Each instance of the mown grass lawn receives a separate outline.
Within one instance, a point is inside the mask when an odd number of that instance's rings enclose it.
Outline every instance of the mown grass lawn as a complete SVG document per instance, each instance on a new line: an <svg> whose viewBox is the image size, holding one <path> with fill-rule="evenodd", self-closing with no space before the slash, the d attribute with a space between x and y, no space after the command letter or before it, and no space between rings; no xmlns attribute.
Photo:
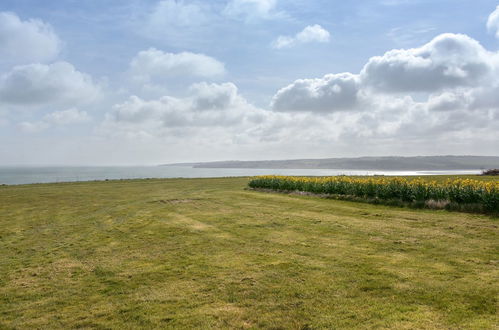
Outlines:
<svg viewBox="0 0 499 330"><path fill-rule="evenodd" d="M452 328L485 329L498 327L499 259L499 220L490 216L444 211L416 210L292 195L264 193L244 190L249 178L227 178L223 179L184 179L119 181L13 186L0 187L0 328L262 328L288 329L311 328L379 328L410 329Z"/></svg>

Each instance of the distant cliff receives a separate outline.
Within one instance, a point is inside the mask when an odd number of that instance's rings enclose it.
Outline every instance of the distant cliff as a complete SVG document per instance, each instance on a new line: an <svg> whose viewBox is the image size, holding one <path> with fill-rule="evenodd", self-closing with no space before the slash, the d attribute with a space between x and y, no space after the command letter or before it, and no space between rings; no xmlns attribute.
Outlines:
<svg viewBox="0 0 499 330"><path fill-rule="evenodd" d="M340 169L363 170L470 170L499 168L499 157L493 156L419 156L415 157L371 157L349 158L306 159L286 160L241 161L223 161L209 162L168 164L162 166L191 166L197 168L242 168L265 169Z"/></svg>

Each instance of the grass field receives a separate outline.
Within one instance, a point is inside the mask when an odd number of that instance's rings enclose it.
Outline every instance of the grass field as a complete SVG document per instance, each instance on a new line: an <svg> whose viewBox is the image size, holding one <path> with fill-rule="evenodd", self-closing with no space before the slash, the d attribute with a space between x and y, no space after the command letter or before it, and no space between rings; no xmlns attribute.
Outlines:
<svg viewBox="0 0 499 330"><path fill-rule="evenodd" d="M249 178L183 179L117 181L0 187L0 328L204 328L263 328L286 329L329 328L461 329L492 329L498 327L499 261L499 220L490 216L453 212L408 209L303 196L266 193L245 190Z"/></svg>

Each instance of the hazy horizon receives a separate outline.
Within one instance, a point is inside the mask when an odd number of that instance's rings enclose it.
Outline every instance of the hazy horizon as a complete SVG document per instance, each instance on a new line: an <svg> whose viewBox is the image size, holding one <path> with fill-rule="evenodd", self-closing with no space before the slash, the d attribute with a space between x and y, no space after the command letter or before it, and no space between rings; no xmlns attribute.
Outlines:
<svg viewBox="0 0 499 330"><path fill-rule="evenodd" d="M200 161L186 161L170 162L148 163L123 163L119 164L107 163L98 164L94 163L72 163L68 164L58 163L41 163L19 164L0 164L0 167L34 167L32 168L41 167L144 167L169 166L187 164L203 164L231 162L279 162L288 161L311 160L343 159L345 159L379 158L400 158L437 157L484 157L499 158L499 155L478 155L426 155L404 156L389 155L373 156L338 157L305 158L285 158L277 159L279 158L272 159L264 158L260 159L256 158L246 159L219 159Z"/></svg>
<svg viewBox="0 0 499 330"><path fill-rule="evenodd" d="M163 164L233 160L279 160L403 156L467 155L498 156L499 126L499 2L490 0L463 1L389 0L336 1L232 0L128 0L104 3L95 1L76 2L68 0L44 3L33 0L3 0L0 7L0 166L151 166Z"/></svg>

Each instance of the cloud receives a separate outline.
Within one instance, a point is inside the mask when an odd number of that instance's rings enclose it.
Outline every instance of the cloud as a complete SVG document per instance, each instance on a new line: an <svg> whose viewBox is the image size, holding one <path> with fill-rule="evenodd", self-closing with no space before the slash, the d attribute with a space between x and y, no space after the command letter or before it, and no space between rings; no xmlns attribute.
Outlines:
<svg viewBox="0 0 499 330"><path fill-rule="evenodd" d="M495 34L496 38L499 38L499 4L493 12L492 12L488 18L487 24L487 28L490 32Z"/></svg>
<svg viewBox="0 0 499 330"><path fill-rule="evenodd" d="M67 110L53 112L49 114L44 117L45 122L56 125L67 125L72 124L83 123L89 121L90 117L87 112L79 110L75 108L71 108Z"/></svg>
<svg viewBox="0 0 499 330"><path fill-rule="evenodd" d="M429 97L428 107L435 110L461 109L488 100L489 107L498 99L491 96L498 88L499 53L489 52L476 41L465 35L451 34L442 34L420 48L391 50L382 56L372 57L364 67L359 75L350 73L330 74L318 79L300 79L278 91L272 99L271 108L276 111L302 111L328 113L345 110L354 111L362 111L363 107L373 108L373 104L381 99L385 100L384 106L397 98L399 93L402 97L419 93L423 97Z"/></svg>
<svg viewBox="0 0 499 330"><path fill-rule="evenodd" d="M60 127L64 126L84 123L90 121L91 119L87 112L79 110L75 108L71 108L66 110L60 111L56 111L48 114L44 116L42 120L32 122L24 121L18 124L20 130L26 133L38 133L46 130L52 127Z"/></svg>
<svg viewBox="0 0 499 330"><path fill-rule="evenodd" d="M227 157L227 154L263 158L290 157L290 152L296 151L298 157L317 156L316 151L325 156L338 152L353 155L361 153L412 153L427 152L429 140L441 152L475 152L479 150L490 150L499 137L498 111L493 109L473 110L468 105L459 103L460 95L455 96L435 94L430 101L417 102L409 96L387 95L378 96L368 95L366 101L352 111L322 112L320 117L310 112L273 112L253 107L238 95L234 96L235 86L225 86L206 84L208 99L222 100L199 107L198 98L206 99L203 92L198 93L196 88L191 89L191 95L184 98L164 97L152 100L131 97L127 102L116 105L101 128L103 135L110 138L123 138L131 142L142 141L148 145L163 145L159 150L171 152L189 157L184 152L186 148L200 157L216 158ZM451 103L460 106L444 108ZM210 150L209 156L202 151Z"/></svg>
<svg viewBox="0 0 499 330"><path fill-rule="evenodd" d="M303 30L296 35L296 38L297 42L303 43L314 42L329 42L330 37L330 33L319 25L315 24L317 25L308 26Z"/></svg>
<svg viewBox="0 0 499 330"><path fill-rule="evenodd" d="M465 109L469 107L472 100L472 97L468 91L463 91L451 92L447 91L440 94L431 95L428 101L428 109L431 111L453 111Z"/></svg>
<svg viewBox="0 0 499 330"><path fill-rule="evenodd" d="M436 28L422 24L409 24L411 25L401 26L390 29L386 35L398 45L404 46L417 44L428 40L431 33L433 35Z"/></svg>
<svg viewBox="0 0 499 330"><path fill-rule="evenodd" d="M499 119L499 81L491 81L490 84L482 86L478 86L472 90L471 95L470 107L473 109L495 109L498 116L497 118Z"/></svg>
<svg viewBox="0 0 499 330"><path fill-rule="evenodd" d="M429 142L436 148L435 152L456 153L472 153L478 150L491 150L499 137L499 77L496 73L499 69L498 54L487 50L474 40L464 35L444 34L418 48L394 50L370 59L359 73L336 73L313 79L299 79L277 91L272 100L270 111L256 107L242 97L234 83L199 83L191 85L186 96L178 97L167 95L150 99L133 96L126 101L115 105L98 131L106 137L162 145L181 154L184 149L201 153L208 147L211 157L222 157L229 152L233 155L256 155L260 157L289 157L290 150L297 150L303 158L308 151L321 150L323 156L333 153L353 154L394 153L402 154L427 152Z"/></svg>
<svg viewBox="0 0 499 330"><path fill-rule="evenodd" d="M38 122L29 122L25 121L18 124L19 129L24 132L33 134L34 133L38 133L45 130L49 128L49 125L45 122L42 121Z"/></svg>
<svg viewBox="0 0 499 330"><path fill-rule="evenodd" d="M207 7L195 2L187 2L182 0L178 1L174 0L164 0L158 2L150 14L148 21L149 27L150 29L159 33L167 33L166 28L172 27L183 28L202 25L209 21L209 14Z"/></svg>
<svg viewBox="0 0 499 330"><path fill-rule="evenodd" d="M211 110L223 110L231 108L229 107L235 107L237 104L242 105L247 103L242 97L238 96L238 89L233 83L213 84L209 84L204 82L192 85L190 89L193 96L192 97L193 109L202 111Z"/></svg>
<svg viewBox="0 0 499 330"><path fill-rule="evenodd" d="M274 96L271 103L272 111L293 117L300 114L321 115L321 122L308 127L310 120L302 121L302 131L310 133L301 136L306 140L314 139L319 140L320 136L336 146L358 146L357 152L387 151L380 146L390 146L393 153L402 152L409 144L412 150L426 150L429 140L433 145L442 146L442 152L472 152L476 150L488 150L499 137L499 68L498 53L486 51L477 41L463 35L443 34L419 48L394 50L370 59L359 74L347 73L331 74L315 79L300 79L281 89ZM291 131L300 129L293 123L287 130L288 139L295 139ZM297 145L304 142L296 141Z"/></svg>
<svg viewBox="0 0 499 330"><path fill-rule="evenodd" d="M272 109L279 111L299 111L322 112L330 112L355 109L359 99L358 95L359 89L359 76L349 73L343 73L341 74L330 74L318 79L301 79L279 90L273 98L271 105Z"/></svg>
<svg viewBox="0 0 499 330"><path fill-rule="evenodd" d="M296 46L300 44L304 44L313 42L326 43L330 41L330 33L319 25L315 25L307 26L303 30L292 37L290 36L280 36L273 42L272 46L277 49L288 48Z"/></svg>
<svg viewBox="0 0 499 330"><path fill-rule="evenodd" d="M156 99L148 100L132 95L127 101L114 106L112 111L106 115L106 119L99 129L100 134L109 139L125 139L129 141L142 141L149 144L163 144L165 148L183 154L186 149L196 153L203 153L207 148L220 156L229 152L238 152L245 149L257 148L263 144L288 145L300 141L307 144L317 134L312 134L303 127L321 126L321 121L311 116L298 113L292 115L285 113L278 113L258 108L250 104L239 94L236 86L231 82L219 84L205 82L192 85L187 96L183 97L164 96ZM321 138L337 134L336 132L329 132Z"/></svg>
<svg viewBox="0 0 499 330"><path fill-rule="evenodd" d="M32 64L14 67L11 71L0 76L0 103L23 106L36 106L50 104L67 104L71 105L89 102L96 98L99 93L99 86L94 83L89 75L77 71L70 63L64 62L55 62L57 63L47 65L43 64Z"/></svg>
<svg viewBox="0 0 499 330"><path fill-rule="evenodd" d="M50 25L39 20L35 19L30 19L23 22L15 13L7 12L0 12L0 62L15 63L44 62L52 60L59 54L61 47L61 41L55 33Z"/></svg>
<svg viewBox="0 0 499 330"><path fill-rule="evenodd" d="M487 51L475 40L465 35L459 34L442 34L420 48L392 50L381 56L372 57L362 70L361 77L364 84L369 87L384 92L428 92L463 86L474 86L490 79L497 56Z"/></svg>
<svg viewBox="0 0 499 330"><path fill-rule="evenodd" d="M132 21L133 29L139 34L147 39L152 39L161 44L166 44L177 49L192 49L194 43L198 49L203 48L200 44L207 44L211 43L211 33L216 27L221 14L217 12L217 7L212 1L186 0L163 0L161 1L154 1L152 7L147 4L141 4L138 8L136 16ZM145 7L145 12L139 9Z"/></svg>
<svg viewBox="0 0 499 330"><path fill-rule="evenodd" d="M141 82L158 81L166 81L171 79L200 78L211 78L220 77L226 73L224 64L213 58L206 55L187 52L175 53L167 53L153 48L139 52L132 60L130 64L130 70L135 79Z"/></svg>
<svg viewBox="0 0 499 330"><path fill-rule="evenodd" d="M457 95L451 95L444 93L432 96L428 101L416 102L409 96L383 96L379 97L373 96L369 108L364 108L352 113L347 112L343 118L337 123L340 134L336 142L346 142L352 146L356 145L363 150L371 150L382 149L381 145L390 145L390 149L403 152L403 146L410 146L412 153L416 150L427 150L429 142L435 147L437 152L443 152L451 150L453 146L457 146L457 151L462 153L465 148L469 152L476 152L476 150L487 150L485 144L491 146L491 140L499 138L499 123L494 120L497 110L473 110L469 105L469 100L458 93ZM474 144L475 149L466 147Z"/></svg>
<svg viewBox="0 0 499 330"><path fill-rule="evenodd" d="M282 16L282 13L276 12L277 0L230 0L223 11L223 14L230 17L244 19L248 21L259 19L267 19Z"/></svg>
<svg viewBox="0 0 499 330"><path fill-rule="evenodd" d="M132 143L136 151L156 161L167 155L174 157L211 158L241 157L276 158L329 156L333 154L414 153L427 152L430 143L435 152L453 153L494 152L499 136L499 54L488 50L467 35L444 34L419 47L393 50L369 59L361 71L352 73L334 73L313 79L299 79L278 90L272 99L269 110L258 108L244 98L234 83L218 83L227 74L223 63L207 55L187 52L171 53L152 48L140 52L131 60L128 73L139 83L155 89L153 93L139 93L133 97L124 87L120 94L128 99L108 100L113 105L98 126L95 146L108 150L102 153L103 160L116 146L128 161L132 150L127 147ZM74 107L99 95L100 87L87 75L78 71L69 63L59 62L52 64L34 64L19 66L0 76L0 108L48 105L67 110L54 112L30 121L23 115L9 117L9 122L19 122L18 127L27 132L38 132L66 125L82 123L90 120L89 114ZM186 31L197 25L197 31L216 15L209 6L198 2L176 1L161 1L157 7L162 14L155 17L159 33L167 33L171 25ZM331 38L327 31L315 24L284 40L279 47L290 47L309 42L326 42ZM276 14L275 2L271 7L252 8L258 18L269 18ZM247 19L248 12L241 12L233 17ZM200 21L192 22L188 18L197 15ZM257 6L256 2L244 2L247 6ZM104 141L109 138L113 141L112 147ZM177 91L169 86L179 86Z"/></svg>
<svg viewBox="0 0 499 330"><path fill-rule="evenodd" d="M243 97L239 95L237 87L231 83L216 84L200 83L191 86L189 96L182 98L166 96L151 100L145 100L136 96L131 96L128 101L115 105L107 117L104 130L111 131L139 131L154 135L174 130L178 133L178 128L220 127L227 127L236 126L246 121L257 122L261 111L250 105Z"/></svg>

